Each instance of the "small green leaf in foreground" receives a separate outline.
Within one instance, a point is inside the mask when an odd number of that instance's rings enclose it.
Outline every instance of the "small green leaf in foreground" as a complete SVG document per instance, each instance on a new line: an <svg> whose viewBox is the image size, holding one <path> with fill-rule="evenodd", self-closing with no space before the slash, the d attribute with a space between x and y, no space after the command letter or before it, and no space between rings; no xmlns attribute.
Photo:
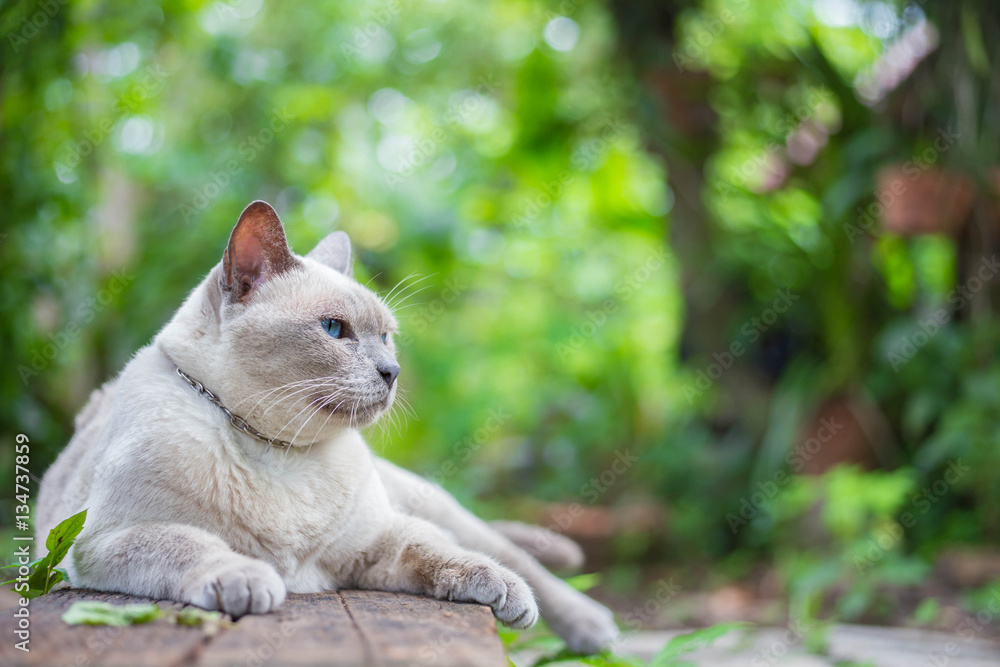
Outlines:
<svg viewBox="0 0 1000 667"><path fill-rule="evenodd" d="M20 581L16 578L4 582L0 585L15 583L14 591L26 598L31 599L48 593L58 584L67 580L65 571L57 567L67 554L76 538L82 530L87 516L86 509L61 522L50 531L46 540L47 555L30 564L32 571L26 581ZM20 567L19 562L4 567L4 569Z"/></svg>
<svg viewBox="0 0 1000 667"><path fill-rule="evenodd" d="M681 656L702 648L708 647L724 636L734 631L744 629L751 625L747 623L738 622L736 623L720 624L674 637L649 663L650 667L672 667L686 663L676 660Z"/></svg>
<svg viewBox="0 0 1000 667"><path fill-rule="evenodd" d="M602 577L601 573L589 573L578 575L565 579L566 583L578 591L585 592L593 588L601 583Z"/></svg>
<svg viewBox="0 0 1000 667"><path fill-rule="evenodd" d="M95 601L77 601L63 614L62 618L68 625L90 625L123 626L146 623L162 616L163 612L159 606L151 603L147 604L113 605L108 603Z"/></svg>
<svg viewBox="0 0 1000 667"><path fill-rule="evenodd" d="M221 620L222 614L218 611L209 611L195 607L186 607L177 612L175 619L177 624L191 626L199 626L205 623L217 623Z"/></svg>

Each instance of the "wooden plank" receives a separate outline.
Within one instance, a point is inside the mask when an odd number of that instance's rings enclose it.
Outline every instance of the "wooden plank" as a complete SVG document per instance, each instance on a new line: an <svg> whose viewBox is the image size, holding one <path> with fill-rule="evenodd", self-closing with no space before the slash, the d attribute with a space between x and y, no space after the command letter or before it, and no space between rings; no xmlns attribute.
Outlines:
<svg viewBox="0 0 1000 667"><path fill-rule="evenodd" d="M267 665L365 665L376 664L357 632L337 592L308 595L289 595L284 605L276 612L267 615L245 616L238 621L236 628L227 630L206 644L192 664L208 666L241 665L256 667Z"/></svg>
<svg viewBox="0 0 1000 667"><path fill-rule="evenodd" d="M76 600L92 600L118 604L147 603L151 600L129 596L91 591L63 590L32 600L30 604L30 653L14 649L16 620L11 609L3 612L3 621L0 625L0 665L71 665L81 667L104 665L111 667L134 667L145 663L150 657L155 656L156 664L167 665L182 664L188 654L192 653L203 640L203 633L199 628L180 627L160 622L129 627L91 626L70 626L61 621L61 616ZM163 602L161 607L179 609L180 604Z"/></svg>
<svg viewBox="0 0 1000 667"><path fill-rule="evenodd" d="M507 664L504 648L498 637L495 621L490 608L481 605L459 604L440 600L409 596L392 596L370 591L343 591L342 596L361 634L371 646L371 651L386 665L408 665L433 667L440 665L494 666Z"/></svg>
<svg viewBox="0 0 1000 667"><path fill-rule="evenodd" d="M242 617L233 627L224 627L210 637L202 629L174 625L163 619L147 624L122 628L65 625L60 616L77 600L98 600L118 604L147 603L147 599L92 591L64 590L31 601L30 654L14 649L16 620L12 608L3 612L0 627L0 664L5 666L72 665L81 667L142 665L216 667L235 665L262 667L270 665L316 666L371 665L389 667L405 665L499 667L507 664L491 611L485 606L449 602L424 597L368 591L349 591L290 596L283 607L273 614ZM177 603L159 602L163 608L180 609Z"/></svg>

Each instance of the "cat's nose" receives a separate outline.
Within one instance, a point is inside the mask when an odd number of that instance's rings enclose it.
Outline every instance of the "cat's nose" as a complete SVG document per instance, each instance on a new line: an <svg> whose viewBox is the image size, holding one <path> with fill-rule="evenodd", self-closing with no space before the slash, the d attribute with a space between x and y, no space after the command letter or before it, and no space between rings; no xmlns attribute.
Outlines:
<svg viewBox="0 0 1000 667"><path fill-rule="evenodd" d="M391 388L397 377L400 371L400 366L396 363L381 363L378 367L378 371L385 382L387 386Z"/></svg>

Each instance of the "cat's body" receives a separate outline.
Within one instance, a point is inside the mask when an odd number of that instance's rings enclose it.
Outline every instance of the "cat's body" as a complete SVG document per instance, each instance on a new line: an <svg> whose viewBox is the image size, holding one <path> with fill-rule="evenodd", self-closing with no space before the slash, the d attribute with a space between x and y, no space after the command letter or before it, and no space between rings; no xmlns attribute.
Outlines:
<svg viewBox="0 0 1000 667"><path fill-rule="evenodd" d="M392 404L397 372L391 338L396 323L379 298L349 278L350 250L345 235L331 235L306 257L291 255L276 215L268 205L256 201L241 216L222 263L209 274L150 345L140 350L116 379L95 392L78 417L75 437L43 479L37 511L39 543L56 523L86 507L88 522L69 555L67 570L74 585L180 601L239 614L268 612L281 604L287 592L313 592L351 587L418 593L489 604L500 619L518 628L532 625L540 611L575 650L596 650L617 633L609 611L568 587L504 535L470 514L440 488L373 455L357 429L374 421ZM268 437L293 442L291 447L276 447L235 428L226 414L177 373L178 368L205 385L222 403ZM528 535L560 543L559 539L528 531Z"/></svg>

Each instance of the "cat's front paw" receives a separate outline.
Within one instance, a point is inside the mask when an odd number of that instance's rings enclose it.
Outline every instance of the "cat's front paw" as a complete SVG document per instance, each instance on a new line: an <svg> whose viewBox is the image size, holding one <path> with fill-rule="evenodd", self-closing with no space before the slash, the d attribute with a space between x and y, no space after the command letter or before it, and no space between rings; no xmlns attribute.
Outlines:
<svg viewBox="0 0 1000 667"><path fill-rule="evenodd" d="M240 559L239 561L221 564L197 576L190 586L185 587L185 601L205 609L222 611L236 618L249 613L266 613L278 608L285 601L286 591L285 584L274 568L266 563L249 559Z"/></svg>
<svg viewBox="0 0 1000 667"><path fill-rule="evenodd" d="M498 619L513 628L529 628L538 620L538 607L531 589L519 576L508 570L485 559L476 559L462 564L446 578L446 597L457 600L475 602L490 606Z"/></svg>

